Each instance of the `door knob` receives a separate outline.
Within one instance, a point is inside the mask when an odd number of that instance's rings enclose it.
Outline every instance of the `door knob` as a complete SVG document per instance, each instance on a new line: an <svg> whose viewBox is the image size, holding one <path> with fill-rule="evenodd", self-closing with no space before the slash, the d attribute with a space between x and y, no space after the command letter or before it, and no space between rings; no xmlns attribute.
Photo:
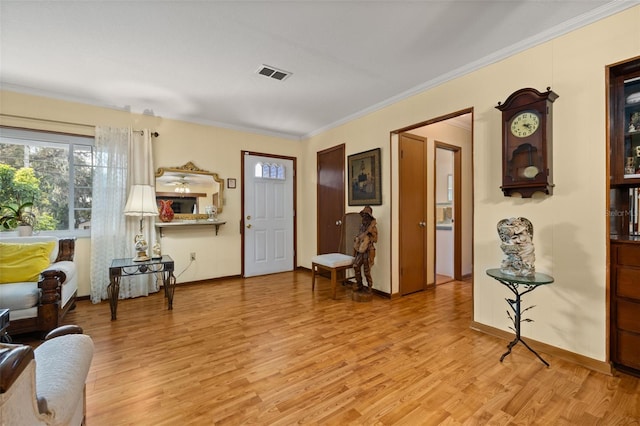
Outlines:
<svg viewBox="0 0 640 426"><path fill-rule="evenodd" d="M246 227L250 229L252 226L251 224L248 224Z"/></svg>
<svg viewBox="0 0 640 426"><path fill-rule="evenodd" d="M419 226L421 227L425 227L426 225L426 223L424 222L419 222Z"/></svg>
<svg viewBox="0 0 640 426"><path fill-rule="evenodd" d="M251 216L249 215L245 218L247 218L247 220L251 220Z"/></svg>
<svg viewBox="0 0 640 426"><path fill-rule="evenodd" d="M342 221L340 220L336 221L336 226L340 226L342 225Z"/></svg>

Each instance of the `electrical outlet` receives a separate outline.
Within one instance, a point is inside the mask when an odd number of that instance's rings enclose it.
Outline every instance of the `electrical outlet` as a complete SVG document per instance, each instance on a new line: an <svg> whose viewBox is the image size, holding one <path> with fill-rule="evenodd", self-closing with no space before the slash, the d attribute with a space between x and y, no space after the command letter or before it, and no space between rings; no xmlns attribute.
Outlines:
<svg viewBox="0 0 640 426"><path fill-rule="evenodd" d="M190 259L191 261L195 261L196 259L196 254L197 253L194 252L190 253Z"/></svg>

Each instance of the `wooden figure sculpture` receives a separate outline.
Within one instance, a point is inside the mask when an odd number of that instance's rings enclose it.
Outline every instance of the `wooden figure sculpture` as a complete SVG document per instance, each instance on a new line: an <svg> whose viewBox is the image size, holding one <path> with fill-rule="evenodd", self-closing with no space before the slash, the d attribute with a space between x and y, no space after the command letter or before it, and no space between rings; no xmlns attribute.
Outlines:
<svg viewBox="0 0 640 426"><path fill-rule="evenodd" d="M355 259L353 265L355 271L356 287L354 292L370 294L373 282L370 269L374 263L376 250L374 245L377 241L378 237L378 233L376 224L376 220L372 215L372 208L369 206L365 206L360 213L362 219L362 223L358 234L354 239L354 255ZM361 268L364 269L364 275L366 279L368 288L363 285L362 273Z"/></svg>

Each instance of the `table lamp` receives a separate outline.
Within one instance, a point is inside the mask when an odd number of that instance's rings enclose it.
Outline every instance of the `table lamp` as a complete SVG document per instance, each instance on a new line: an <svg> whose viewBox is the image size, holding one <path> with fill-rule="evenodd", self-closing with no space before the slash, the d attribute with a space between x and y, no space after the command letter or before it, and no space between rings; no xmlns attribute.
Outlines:
<svg viewBox="0 0 640 426"><path fill-rule="evenodd" d="M124 211L125 216L140 216L140 227L139 232L134 239L134 244L136 255L132 260L138 262L150 260L150 258L147 254L148 244L143 234L143 223L144 217L157 216L158 212L155 196L155 188L150 185L132 185Z"/></svg>

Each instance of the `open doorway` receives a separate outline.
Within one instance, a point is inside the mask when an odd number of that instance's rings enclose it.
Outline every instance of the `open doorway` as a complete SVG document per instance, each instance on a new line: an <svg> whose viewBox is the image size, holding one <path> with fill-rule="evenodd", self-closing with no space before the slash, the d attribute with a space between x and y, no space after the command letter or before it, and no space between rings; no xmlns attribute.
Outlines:
<svg viewBox="0 0 640 426"><path fill-rule="evenodd" d="M461 221L461 161L462 147L435 141L434 168L434 220L435 248L434 252L435 260L435 285L462 279L461 244L461 226L457 226Z"/></svg>
<svg viewBox="0 0 640 426"><path fill-rule="evenodd" d="M424 188L423 206L425 214L422 225L418 222L417 226L426 230L424 265L426 272L426 289L436 285L437 261L447 260L452 265L447 274L450 279L463 280L470 278L472 273L473 243L473 154L472 108L429 120L391 133L391 146L397 161L398 171L394 178L399 179L398 184L393 185L398 194L396 202L398 206L405 206L407 196L415 197L413 194L404 194L400 183L404 168L408 167L402 160L401 143L404 137L420 138L425 141L425 151L424 158L418 159L415 155L411 157L424 164ZM416 283L406 282L402 267L406 262L403 256L412 256L411 250L405 250L403 246L405 239L402 235L404 229L403 218L407 213L403 208L391 212L398 218L394 225L394 232L399 233L396 242L398 248L397 273L392 273L392 281L396 276L400 295L408 294L403 287L410 287ZM447 151L452 157L451 172L446 172L438 179L436 175L436 151ZM448 226L451 237L450 243L451 249L447 249L437 243L437 227ZM436 187L438 181L443 184L444 196L442 200L436 200ZM415 185L420 176L415 175L414 179Z"/></svg>

